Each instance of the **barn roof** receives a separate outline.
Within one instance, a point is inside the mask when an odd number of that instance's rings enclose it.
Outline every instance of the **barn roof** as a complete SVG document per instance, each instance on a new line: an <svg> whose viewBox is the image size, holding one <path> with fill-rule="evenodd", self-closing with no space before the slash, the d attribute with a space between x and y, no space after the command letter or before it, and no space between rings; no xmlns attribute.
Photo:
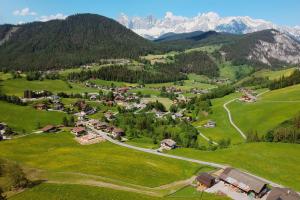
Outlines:
<svg viewBox="0 0 300 200"><path fill-rule="evenodd" d="M253 191L258 194L259 193L260 193L267 183L257 178L245 173L235 169L231 168L226 168L220 176L220 180L221 179L247 192L252 191Z"/></svg>

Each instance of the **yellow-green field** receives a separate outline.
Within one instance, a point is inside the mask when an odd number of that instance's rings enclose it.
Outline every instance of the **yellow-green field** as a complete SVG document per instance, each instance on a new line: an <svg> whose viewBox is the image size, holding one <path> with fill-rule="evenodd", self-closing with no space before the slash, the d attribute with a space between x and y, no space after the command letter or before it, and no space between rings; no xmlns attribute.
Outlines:
<svg viewBox="0 0 300 200"><path fill-rule="evenodd" d="M288 68L286 69L274 71L265 69L266 70L261 70L257 72L256 71L253 75L257 77L267 77L271 80L277 79L283 76L287 76L286 77L292 74L292 72L296 69L294 68Z"/></svg>
<svg viewBox="0 0 300 200"><path fill-rule="evenodd" d="M9 198L9 200L36 200L40 199L47 200L93 200L146 200L186 200L187 198L190 200L200 200L201 193L196 191L196 188L186 189L178 195L173 195L165 197L158 197L150 196L143 194L133 193L122 191L105 188L88 186L69 184L70 185L44 183L26 191ZM205 193L202 195L202 199L209 200L229 200L225 197Z"/></svg>
<svg viewBox="0 0 300 200"><path fill-rule="evenodd" d="M253 103L243 103L239 101L235 101L228 106L231 111L234 120L237 126L238 126L245 132L252 130L256 130L259 134L264 134L286 120L290 119L296 115L300 110L300 85L297 85L285 88L268 92L261 96L257 102Z"/></svg>
<svg viewBox="0 0 300 200"><path fill-rule="evenodd" d="M217 141L221 139L225 139L230 138L232 143L235 144L239 143L244 142L243 138L240 135L231 125L228 118L227 113L223 107L223 104L228 101L237 97L241 95L238 93L234 93L221 98L214 99L210 102L212 102L212 113L208 115L208 116L204 118L200 118L199 121L192 123L196 127L203 125L203 121L210 119L216 122L216 127L214 128L209 128L199 127L198 130L204 134L206 136L214 141Z"/></svg>
<svg viewBox="0 0 300 200"><path fill-rule="evenodd" d="M97 89L87 88L82 84L74 83L68 83L64 81L60 80L54 80L32 81L28 81L23 78L21 79L12 79L0 82L0 87L3 91L5 93L9 95L23 96L25 90L45 90L50 91L55 93L59 92L74 93L93 92L97 92L98 90Z"/></svg>
<svg viewBox="0 0 300 200"><path fill-rule="evenodd" d="M0 143L0 157L19 162L23 167L39 169L46 179L65 181L73 182L83 178L99 179L124 185L132 184L149 187L154 187L170 183L176 181L189 178L200 170L211 170L211 168L203 168L203 166L183 161L158 156L137 151L118 146L107 142L86 146L78 144L73 138L74 136L69 133L62 132L55 134L38 134L3 142Z"/></svg>
<svg viewBox="0 0 300 200"><path fill-rule="evenodd" d="M169 98L159 97L152 97L150 98L144 98L141 100L148 102L153 102L158 101L163 104L166 108L168 110L172 104L173 103Z"/></svg>
<svg viewBox="0 0 300 200"><path fill-rule="evenodd" d="M33 131L37 129L38 122L42 126L44 126L48 124L61 124L62 122L63 117L66 116L64 113L58 112L42 111L36 110L33 108L29 106L20 106L0 101L0 122L4 122L8 124L9 127L18 132L22 132L24 131L28 133Z"/></svg>
<svg viewBox="0 0 300 200"><path fill-rule="evenodd" d="M299 168L300 164L300 158L299 154L300 150L300 144L270 143L248 143L246 144L235 145L229 148L225 149L218 150L211 152L201 151L192 149L180 148L169 152L172 154L208 161L217 162L225 164L245 170L270 180L284 185L292 188L299 191L300 189L300 172Z"/></svg>

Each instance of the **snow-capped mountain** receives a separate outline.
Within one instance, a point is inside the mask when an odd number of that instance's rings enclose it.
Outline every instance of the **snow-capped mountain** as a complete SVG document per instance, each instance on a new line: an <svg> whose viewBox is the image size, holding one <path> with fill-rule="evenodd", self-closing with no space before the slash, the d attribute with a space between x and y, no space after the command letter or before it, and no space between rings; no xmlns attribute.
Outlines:
<svg viewBox="0 0 300 200"><path fill-rule="evenodd" d="M213 12L204 13L190 18L182 16L176 16L171 12L167 12L162 19L157 19L152 15L145 17L133 17L131 18L126 15L122 13L117 20L122 24L127 27L131 29L138 34L144 37L149 38L157 38L162 35L170 32L177 33L184 33L198 31L207 31L212 30L220 32L225 32L239 34L249 33L269 29L276 29L288 34L299 40L300 40L300 27L298 26L294 27L280 26L272 23L272 22L260 19L253 19L247 16L221 17L217 13Z"/></svg>

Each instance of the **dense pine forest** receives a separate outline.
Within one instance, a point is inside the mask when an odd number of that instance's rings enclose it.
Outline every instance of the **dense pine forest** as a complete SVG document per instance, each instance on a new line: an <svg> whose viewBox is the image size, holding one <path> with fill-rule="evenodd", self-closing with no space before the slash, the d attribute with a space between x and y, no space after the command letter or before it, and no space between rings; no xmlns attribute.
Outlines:
<svg viewBox="0 0 300 200"><path fill-rule="evenodd" d="M66 20L54 20L47 22L35 22L22 25L18 25L19 29L11 35L9 40L0 46L0 68L28 70L41 70L74 66L100 61L100 59L113 58L136 58L140 55L146 54L156 49L157 45L139 36L130 30L124 27L114 20L99 15L91 14L78 14L67 18ZM0 41L9 33L11 25L4 25L0 27Z"/></svg>

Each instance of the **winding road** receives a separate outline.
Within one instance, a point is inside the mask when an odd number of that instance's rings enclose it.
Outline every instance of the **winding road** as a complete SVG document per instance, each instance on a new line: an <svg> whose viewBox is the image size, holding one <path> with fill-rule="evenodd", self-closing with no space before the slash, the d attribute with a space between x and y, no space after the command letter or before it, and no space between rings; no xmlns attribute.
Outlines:
<svg viewBox="0 0 300 200"><path fill-rule="evenodd" d="M248 139L247 138L245 134L234 122L230 111L227 106L228 105L238 99L239 98L235 98L231 100L230 100L227 102L223 104L223 106L227 113L229 120L231 124L238 132L244 139ZM270 91L268 90L263 92L262 92L257 95L257 97L258 97Z"/></svg>

